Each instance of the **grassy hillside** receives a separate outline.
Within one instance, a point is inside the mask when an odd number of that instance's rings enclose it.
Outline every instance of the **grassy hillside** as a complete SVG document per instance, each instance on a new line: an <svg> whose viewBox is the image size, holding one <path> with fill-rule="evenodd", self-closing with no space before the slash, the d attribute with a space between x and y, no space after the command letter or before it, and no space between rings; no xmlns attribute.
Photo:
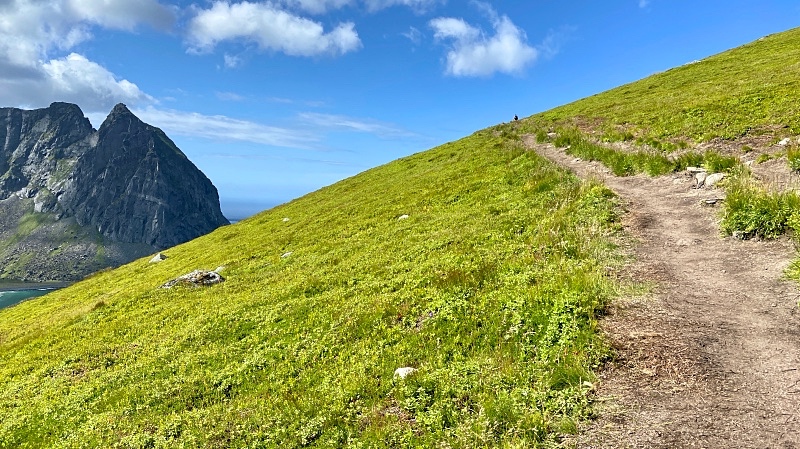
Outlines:
<svg viewBox="0 0 800 449"><path fill-rule="evenodd" d="M737 161L709 152L672 157L666 149L689 149L697 141L760 135L778 137L800 134L797 97L800 87L800 30L792 30L521 121L496 127L367 172L165 252L170 258L155 265L143 260L95 276L59 292L0 311L0 448L76 447L533 447L551 444L589 415L594 370L610 352L596 333L596 316L620 287L609 275L621 261L614 244L617 227L614 197L605 187L580 181L520 147L523 130L545 140L553 128L582 155L609 161L621 174L670 172L691 163L730 168ZM208 288L158 289L163 282L189 271L226 265L227 282ZM597 146L597 140L567 129L572 124L610 140L638 140L649 145L645 151L626 155ZM731 200L760 218L771 203L752 202L748 189L739 189ZM795 200L778 199L786 220L800 222ZM392 377L399 366L418 369L404 380Z"/></svg>
<svg viewBox="0 0 800 449"><path fill-rule="evenodd" d="M768 36L741 47L654 75L642 80L539 114L535 118L551 122L574 122L603 131L614 141L629 137L659 141L705 141L714 138L733 139L750 134L767 134L779 136L800 134L800 103L797 98L800 91L800 27L783 33Z"/></svg>
<svg viewBox="0 0 800 449"><path fill-rule="evenodd" d="M749 169L739 164L739 158L747 153L754 164L774 158L786 160L786 170L773 173L772 178L789 178L800 169L800 61L800 27L789 31L764 37L744 46L651 76L645 79L535 115L525 120L527 126L536 130L538 141L548 140L547 131L558 130L554 144L564 147L569 146L566 152L585 159L601 161L620 176L641 172L656 175L681 170L690 165L703 166L712 171L729 171L733 175L724 183L728 194L721 216L724 233L750 237L774 238L787 232L800 236L800 195L794 190L779 191L752 178ZM713 149L700 154L693 150L696 143L714 141ZM630 141L626 150L607 143L616 141ZM788 145L775 145L788 137ZM792 276L800 279L799 269ZM717 149L728 155L719 155Z"/></svg>
<svg viewBox="0 0 800 449"><path fill-rule="evenodd" d="M155 265L142 260L0 312L0 447L410 447L538 446L575 430L575 422L587 416L594 369L609 352L595 332L595 316L618 287L607 274L620 260L611 239L617 228L613 195L602 186L583 183L520 147L519 136L512 125L504 125L364 173L166 252L168 259ZM158 289L166 280L198 268L210 269L225 264L226 283L207 288ZM399 366L419 369L403 381L392 376Z"/></svg>

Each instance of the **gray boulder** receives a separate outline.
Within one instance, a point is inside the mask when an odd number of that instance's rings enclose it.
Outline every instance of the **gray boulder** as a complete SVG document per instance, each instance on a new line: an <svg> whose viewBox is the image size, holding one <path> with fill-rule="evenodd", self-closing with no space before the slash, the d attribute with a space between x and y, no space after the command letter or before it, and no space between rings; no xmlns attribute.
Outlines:
<svg viewBox="0 0 800 449"><path fill-rule="evenodd" d="M171 280L163 284L160 288L167 289L180 285L194 287L205 286L209 286L226 281L217 271L208 271L199 269Z"/></svg>
<svg viewBox="0 0 800 449"><path fill-rule="evenodd" d="M725 176L723 173L715 173L708 175L705 179L705 186L710 188L715 186L718 182L722 180Z"/></svg>

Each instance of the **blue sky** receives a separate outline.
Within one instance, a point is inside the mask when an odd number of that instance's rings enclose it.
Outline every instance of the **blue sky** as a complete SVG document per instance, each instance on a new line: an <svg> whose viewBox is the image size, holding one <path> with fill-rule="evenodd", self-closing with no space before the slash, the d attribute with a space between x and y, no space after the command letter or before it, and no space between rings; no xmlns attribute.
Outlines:
<svg viewBox="0 0 800 449"><path fill-rule="evenodd" d="M385 162L456 139L518 115L524 117L754 40L762 36L796 27L800 22L800 3L795 0L722 1L654 0L578 1L328 0L216 1L128 0L0 0L0 105L35 109L59 100L77 103L97 128L115 103L124 102L143 120L163 129L218 188L225 215L236 218L276 205Z"/></svg>

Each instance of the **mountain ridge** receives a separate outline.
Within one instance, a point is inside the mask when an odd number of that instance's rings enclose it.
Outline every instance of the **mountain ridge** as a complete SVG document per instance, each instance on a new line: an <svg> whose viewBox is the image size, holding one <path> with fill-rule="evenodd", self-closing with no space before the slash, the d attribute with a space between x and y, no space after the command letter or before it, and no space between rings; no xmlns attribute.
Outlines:
<svg viewBox="0 0 800 449"><path fill-rule="evenodd" d="M189 240L228 223L220 211L217 189L160 129L142 122L123 104L116 105L98 130L94 129L77 105L57 102L47 107L28 111L15 108L0 108L0 141L5 142L0 151L0 208L4 204L8 214L14 215L17 223L6 223L5 236L0 232L1 261L8 258L0 277L15 277L38 281L76 279L99 269L124 263L146 254ZM82 247L77 258L59 258L59 263L45 263L55 249L65 247ZM23 221L45 223L49 226L18 230ZM64 240L68 227L73 227L73 242ZM43 267L31 271L29 262L35 259ZM11 197L18 197L25 205L11 205ZM45 265L52 270L49 276Z"/></svg>

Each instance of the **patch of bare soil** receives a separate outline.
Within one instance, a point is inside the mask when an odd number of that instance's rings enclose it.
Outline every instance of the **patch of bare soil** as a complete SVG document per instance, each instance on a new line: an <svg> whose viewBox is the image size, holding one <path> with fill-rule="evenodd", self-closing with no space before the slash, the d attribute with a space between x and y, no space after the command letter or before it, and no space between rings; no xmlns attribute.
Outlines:
<svg viewBox="0 0 800 449"><path fill-rule="evenodd" d="M616 360L602 371L598 389L598 419L567 444L585 448L800 448L800 291L782 275L796 252L791 241L741 241L721 236L717 220L718 206L706 206L704 200L725 197L721 190L694 189L692 179L681 174L652 178L644 176L614 177L602 164L580 161L547 144L535 144L532 138L525 141L540 154L586 178L597 178L619 195L627 210L624 227L638 241L633 250L636 261L628 274L636 279L657 285L651 297L616 301L610 308L601 326L616 350Z"/></svg>

